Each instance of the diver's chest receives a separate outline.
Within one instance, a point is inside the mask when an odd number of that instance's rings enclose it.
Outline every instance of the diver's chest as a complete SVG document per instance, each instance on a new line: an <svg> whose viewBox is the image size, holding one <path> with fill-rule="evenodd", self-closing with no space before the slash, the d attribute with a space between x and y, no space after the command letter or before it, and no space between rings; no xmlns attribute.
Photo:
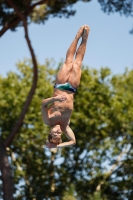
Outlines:
<svg viewBox="0 0 133 200"><path fill-rule="evenodd" d="M67 112L63 113L62 113L58 111L55 112L50 115L49 114L49 119L52 125L57 124L58 124L62 125L67 123L67 125L70 117L70 113Z"/></svg>
<svg viewBox="0 0 133 200"><path fill-rule="evenodd" d="M60 119L62 114L60 114L62 113L58 111L54 111L53 113L49 115L49 117L52 121L52 119L56 119L56 118Z"/></svg>

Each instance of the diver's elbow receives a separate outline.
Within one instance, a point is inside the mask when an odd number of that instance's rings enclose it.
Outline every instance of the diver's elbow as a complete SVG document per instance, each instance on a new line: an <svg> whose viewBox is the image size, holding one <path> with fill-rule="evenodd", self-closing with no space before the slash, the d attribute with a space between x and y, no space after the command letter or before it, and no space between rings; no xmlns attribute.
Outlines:
<svg viewBox="0 0 133 200"><path fill-rule="evenodd" d="M73 140L73 145L76 145L76 140Z"/></svg>

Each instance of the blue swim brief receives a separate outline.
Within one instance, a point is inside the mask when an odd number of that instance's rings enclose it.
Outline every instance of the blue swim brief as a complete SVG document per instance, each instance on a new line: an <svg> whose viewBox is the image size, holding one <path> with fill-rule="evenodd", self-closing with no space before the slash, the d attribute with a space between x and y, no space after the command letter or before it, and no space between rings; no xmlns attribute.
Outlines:
<svg viewBox="0 0 133 200"><path fill-rule="evenodd" d="M66 90L70 91L74 93L76 93L77 89L72 86L71 85L69 82L67 82L63 84L56 84L55 83L54 88L61 90Z"/></svg>

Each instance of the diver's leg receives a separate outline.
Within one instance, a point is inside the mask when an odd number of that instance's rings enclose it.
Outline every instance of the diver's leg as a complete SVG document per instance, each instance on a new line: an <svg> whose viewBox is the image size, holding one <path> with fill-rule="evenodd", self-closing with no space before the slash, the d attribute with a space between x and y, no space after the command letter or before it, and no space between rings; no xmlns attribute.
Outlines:
<svg viewBox="0 0 133 200"><path fill-rule="evenodd" d="M81 37L83 33L84 26L81 26L75 37L68 50L66 54L66 61L64 62L72 62L75 54L76 52L77 45L79 40Z"/></svg>
<svg viewBox="0 0 133 200"><path fill-rule="evenodd" d="M81 43L78 49L77 50L75 58L75 62L80 66L78 67L81 67L84 56L85 55L86 47L88 36L90 29L86 24L84 27L82 38L82 39Z"/></svg>
<svg viewBox="0 0 133 200"><path fill-rule="evenodd" d="M71 72L73 65L73 59L76 52L77 44L78 44L78 40L79 40L83 33L84 26L80 27L80 28L69 48L66 54L66 59L62 67L59 71L56 78L56 83L63 83L67 82Z"/></svg>
<svg viewBox="0 0 133 200"><path fill-rule="evenodd" d="M89 32L90 30L88 26L86 24L84 27L84 31L82 36L82 40L80 45L78 49L77 50L75 60L73 64L72 70L68 80L71 84L72 86L76 88L78 87L80 83L81 73L81 67L85 52L86 48L87 41Z"/></svg>

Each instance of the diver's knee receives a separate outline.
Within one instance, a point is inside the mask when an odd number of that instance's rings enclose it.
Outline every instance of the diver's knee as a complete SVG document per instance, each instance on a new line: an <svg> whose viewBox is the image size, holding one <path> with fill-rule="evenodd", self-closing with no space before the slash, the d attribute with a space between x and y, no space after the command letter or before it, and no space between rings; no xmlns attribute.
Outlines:
<svg viewBox="0 0 133 200"><path fill-rule="evenodd" d="M69 56L67 59L66 57L65 64L68 65L72 64L73 61L72 60Z"/></svg>
<svg viewBox="0 0 133 200"><path fill-rule="evenodd" d="M75 60L74 67L79 68L81 68L82 62L79 60Z"/></svg>

